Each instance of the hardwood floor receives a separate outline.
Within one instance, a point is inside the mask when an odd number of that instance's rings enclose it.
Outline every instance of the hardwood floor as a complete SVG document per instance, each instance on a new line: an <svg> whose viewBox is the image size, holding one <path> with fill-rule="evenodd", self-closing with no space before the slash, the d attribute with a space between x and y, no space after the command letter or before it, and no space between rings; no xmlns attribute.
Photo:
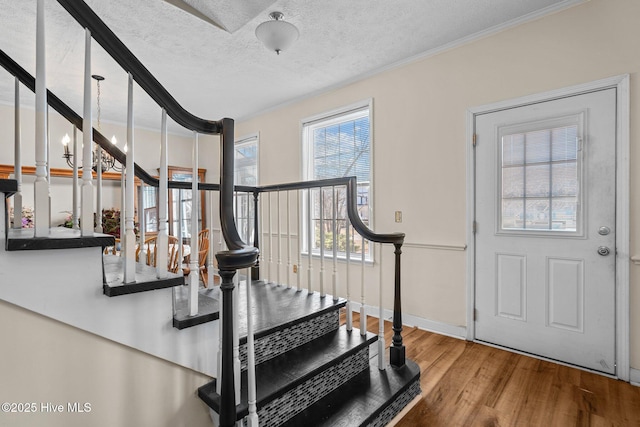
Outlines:
<svg viewBox="0 0 640 427"><path fill-rule="evenodd" d="M402 427L431 426L606 426L640 426L640 387L592 373L482 345L432 333L415 328L404 327L403 337L408 357L417 363L421 369L422 400L396 425ZM388 347L393 333L389 322L385 322L385 341ZM368 317L368 331L378 333L377 319ZM358 316L354 314L354 326L358 326Z"/></svg>

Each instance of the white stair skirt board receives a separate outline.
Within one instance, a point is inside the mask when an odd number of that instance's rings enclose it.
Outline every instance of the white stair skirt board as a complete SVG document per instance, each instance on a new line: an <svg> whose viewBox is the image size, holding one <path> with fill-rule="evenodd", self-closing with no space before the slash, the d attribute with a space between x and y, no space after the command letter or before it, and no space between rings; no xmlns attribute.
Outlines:
<svg viewBox="0 0 640 427"><path fill-rule="evenodd" d="M465 339L466 335L466 327L452 325L419 317L403 312L402 315L402 324L406 327L417 327L423 330L459 339ZM378 318L379 308L375 306L365 305L367 316ZM383 309L384 320L392 322L393 314L393 310L387 309ZM362 304L352 301L350 303L353 312L359 312Z"/></svg>
<svg viewBox="0 0 640 427"><path fill-rule="evenodd" d="M216 376L215 356L218 343L218 327L216 321L179 331L172 326L172 289L163 289L112 298L103 295L102 258L100 247L88 248L5 252L4 235L0 239L0 299L56 320L210 376Z"/></svg>

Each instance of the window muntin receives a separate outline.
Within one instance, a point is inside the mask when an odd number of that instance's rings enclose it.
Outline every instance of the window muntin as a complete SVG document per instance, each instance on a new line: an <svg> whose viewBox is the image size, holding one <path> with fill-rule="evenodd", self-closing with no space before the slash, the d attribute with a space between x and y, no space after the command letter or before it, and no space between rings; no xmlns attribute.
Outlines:
<svg viewBox="0 0 640 427"><path fill-rule="evenodd" d="M180 227L184 242L189 242L191 235L192 193L192 189L170 189L169 194L169 234L178 236L179 217L183 217ZM168 166L168 172L169 180L173 181L192 182L192 169L173 166ZM199 191L200 195L200 201L199 203L200 211L198 215L199 229L206 229L205 208L205 191ZM205 182L206 169L199 169L198 174L198 182Z"/></svg>
<svg viewBox="0 0 640 427"><path fill-rule="evenodd" d="M357 176L357 209L363 221L369 227L371 223L371 199L372 155L370 105L367 103L303 122L303 139L307 155L305 165L306 179L315 180L353 176ZM345 256L347 228L350 224L347 218L346 201L346 189L338 186L335 190L335 208L333 200L333 189L329 188L311 190L311 225L314 237L311 241L313 254L320 254L321 226L324 227L324 252L328 255L333 254L333 218L336 218L337 249L340 256ZM362 256L362 243L359 236L351 226L351 257L356 259ZM308 225L305 219L303 229L306 251L309 251ZM372 257L369 242L365 242L364 249L365 259L371 261ZM321 204L325 205L322 218L320 213Z"/></svg>
<svg viewBox="0 0 640 427"><path fill-rule="evenodd" d="M581 229L580 194L581 175L579 121L574 119L566 123L551 122L546 125L538 123L534 129L520 129L503 131L500 140L500 205L499 232L542 232L579 234Z"/></svg>
<svg viewBox="0 0 640 427"><path fill-rule="evenodd" d="M258 186L258 134L241 139L235 143L235 175L234 179L236 185ZM234 209L237 227L240 236L245 243L253 245L254 210L253 212L253 195L246 193L235 193L234 198Z"/></svg>

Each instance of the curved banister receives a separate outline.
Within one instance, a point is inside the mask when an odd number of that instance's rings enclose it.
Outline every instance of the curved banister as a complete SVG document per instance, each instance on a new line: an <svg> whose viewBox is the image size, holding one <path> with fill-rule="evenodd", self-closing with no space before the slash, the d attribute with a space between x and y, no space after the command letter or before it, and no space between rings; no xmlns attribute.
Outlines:
<svg viewBox="0 0 640 427"><path fill-rule="evenodd" d="M33 92L35 91L35 78L0 49L0 65L21 82L26 87ZM50 90L47 90L47 98L48 104L64 118L79 129L83 129L83 118L80 116ZM97 129L93 128L93 138L94 142L102 147L102 149L122 164L126 164L126 154L116 146L110 142L108 138L101 134ZM135 175L148 186L159 187L159 180L147 172L135 163ZM168 187L174 189L191 189L191 183L180 181L168 181ZM216 183L198 183L199 190L212 191L218 191L221 187ZM255 187L237 186L236 191L252 192L255 191Z"/></svg>
<svg viewBox="0 0 640 427"><path fill-rule="evenodd" d="M88 28L93 39L101 45L110 56L126 71L132 74L134 80L158 105L166 110L168 115L179 124L187 129L206 134L216 134L221 133L220 122L200 118L186 111L122 42L106 25L84 1L78 0L56 0L83 28Z"/></svg>
<svg viewBox="0 0 640 427"><path fill-rule="evenodd" d="M255 265L259 252L258 248L246 245L239 235L235 222L234 205L233 201L234 193L234 164L235 160L234 133L234 123L232 119L224 118L222 122L222 131L220 141L220 218L222 233L229 251L215 254L221 271L225 269L234 270Z"/></svg>
<svg viewBox="0 0 640 427"><path fill-rule="evenodd" d="M295 190L336 186L347 186L347 214L352 225L359 234L368 240L378 243L386 243L403 245L405 234L400 232L383 234L373 232L361 219L357 211L357 179L354 175L350 177L346 177L289 183L272 185L257 187L255 191L260 192L282 191Z"/></svg>
<svg viewBox="0 0 640 427"><path fill-rule="evenodd" d="M361 236L368 240L379 243L391 243L395 245L403 245L405 234L400 232L385 234L375 233L363 223L357 211L357 181L355 177L350 177L347 186L347 211L351 223Z"/></svg>
<svg viewBox="0 0 640 427"><path fill-rule="evenodd" d="M11 58L2 50L0 50L0 63L8 72L16 77L26 87L33 92L35 92L35 78ZM83 129L83 118L76 113L65 103L51 91L47 89L47 103L63 117L79 129ZM93 131L93 138L94 142L101 146L103 150L109 154L122 164L126 164L126 155L116 146L110 142L107 138L94 128ZM135 167L135 175L148 185L158 187L158 179L152 176L136 164Z"/></svg>

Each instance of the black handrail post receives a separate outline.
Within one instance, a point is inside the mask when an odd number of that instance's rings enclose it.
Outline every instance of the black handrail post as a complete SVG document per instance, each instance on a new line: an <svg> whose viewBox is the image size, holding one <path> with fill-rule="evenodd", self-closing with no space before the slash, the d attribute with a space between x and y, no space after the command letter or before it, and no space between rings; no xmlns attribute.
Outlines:
<svg viewBox="0 0 640 427"><path fill-rule="evenodd" d="M259 191L253 191L254 203L254 237L253 239L255 248L259 249L259 236L260 232L259 227ZM252 281L258 281L260 278L260 271L259 260L256 260L256 263L254 267L252 267L251 273L251 277Z"/></svg>
<svg viewBox="0 0 640 427"><path fill-rule="evenodd" d="M222 372L218 375L221 382L220 405L220 412L219 414L221 427L233 427L236 422L236 408L234 374L233 347L234 310L233 307L233 291L235 286L232 280L237 271L232 270L221 270L220 275L222 279L220 287L222 295L223 318L220 320L223 322L222 333Z"/></svg>
<svg viewBox="0 0 640 427"><path fill-rule="evenodd" d="M221 120L220 147L220 217L222 233L228 248L231 251L244 248L244 243L240 237L235 223L234 204L234 177L235 173L234 166L235 149L234 144L234 121L228 117Z"/></svg>
<svg viewBox="0 0 640 427"><path fill-rule="evenodd" d="M405 365L405 345L404 347L401 333L403 329L402 324L401 295L401 265L402 243L394 243L395 249L395 274L394 297L393 328L394 334L392 340L392 345L390 348L390 364L394 367L401 367Z"/></svg>

